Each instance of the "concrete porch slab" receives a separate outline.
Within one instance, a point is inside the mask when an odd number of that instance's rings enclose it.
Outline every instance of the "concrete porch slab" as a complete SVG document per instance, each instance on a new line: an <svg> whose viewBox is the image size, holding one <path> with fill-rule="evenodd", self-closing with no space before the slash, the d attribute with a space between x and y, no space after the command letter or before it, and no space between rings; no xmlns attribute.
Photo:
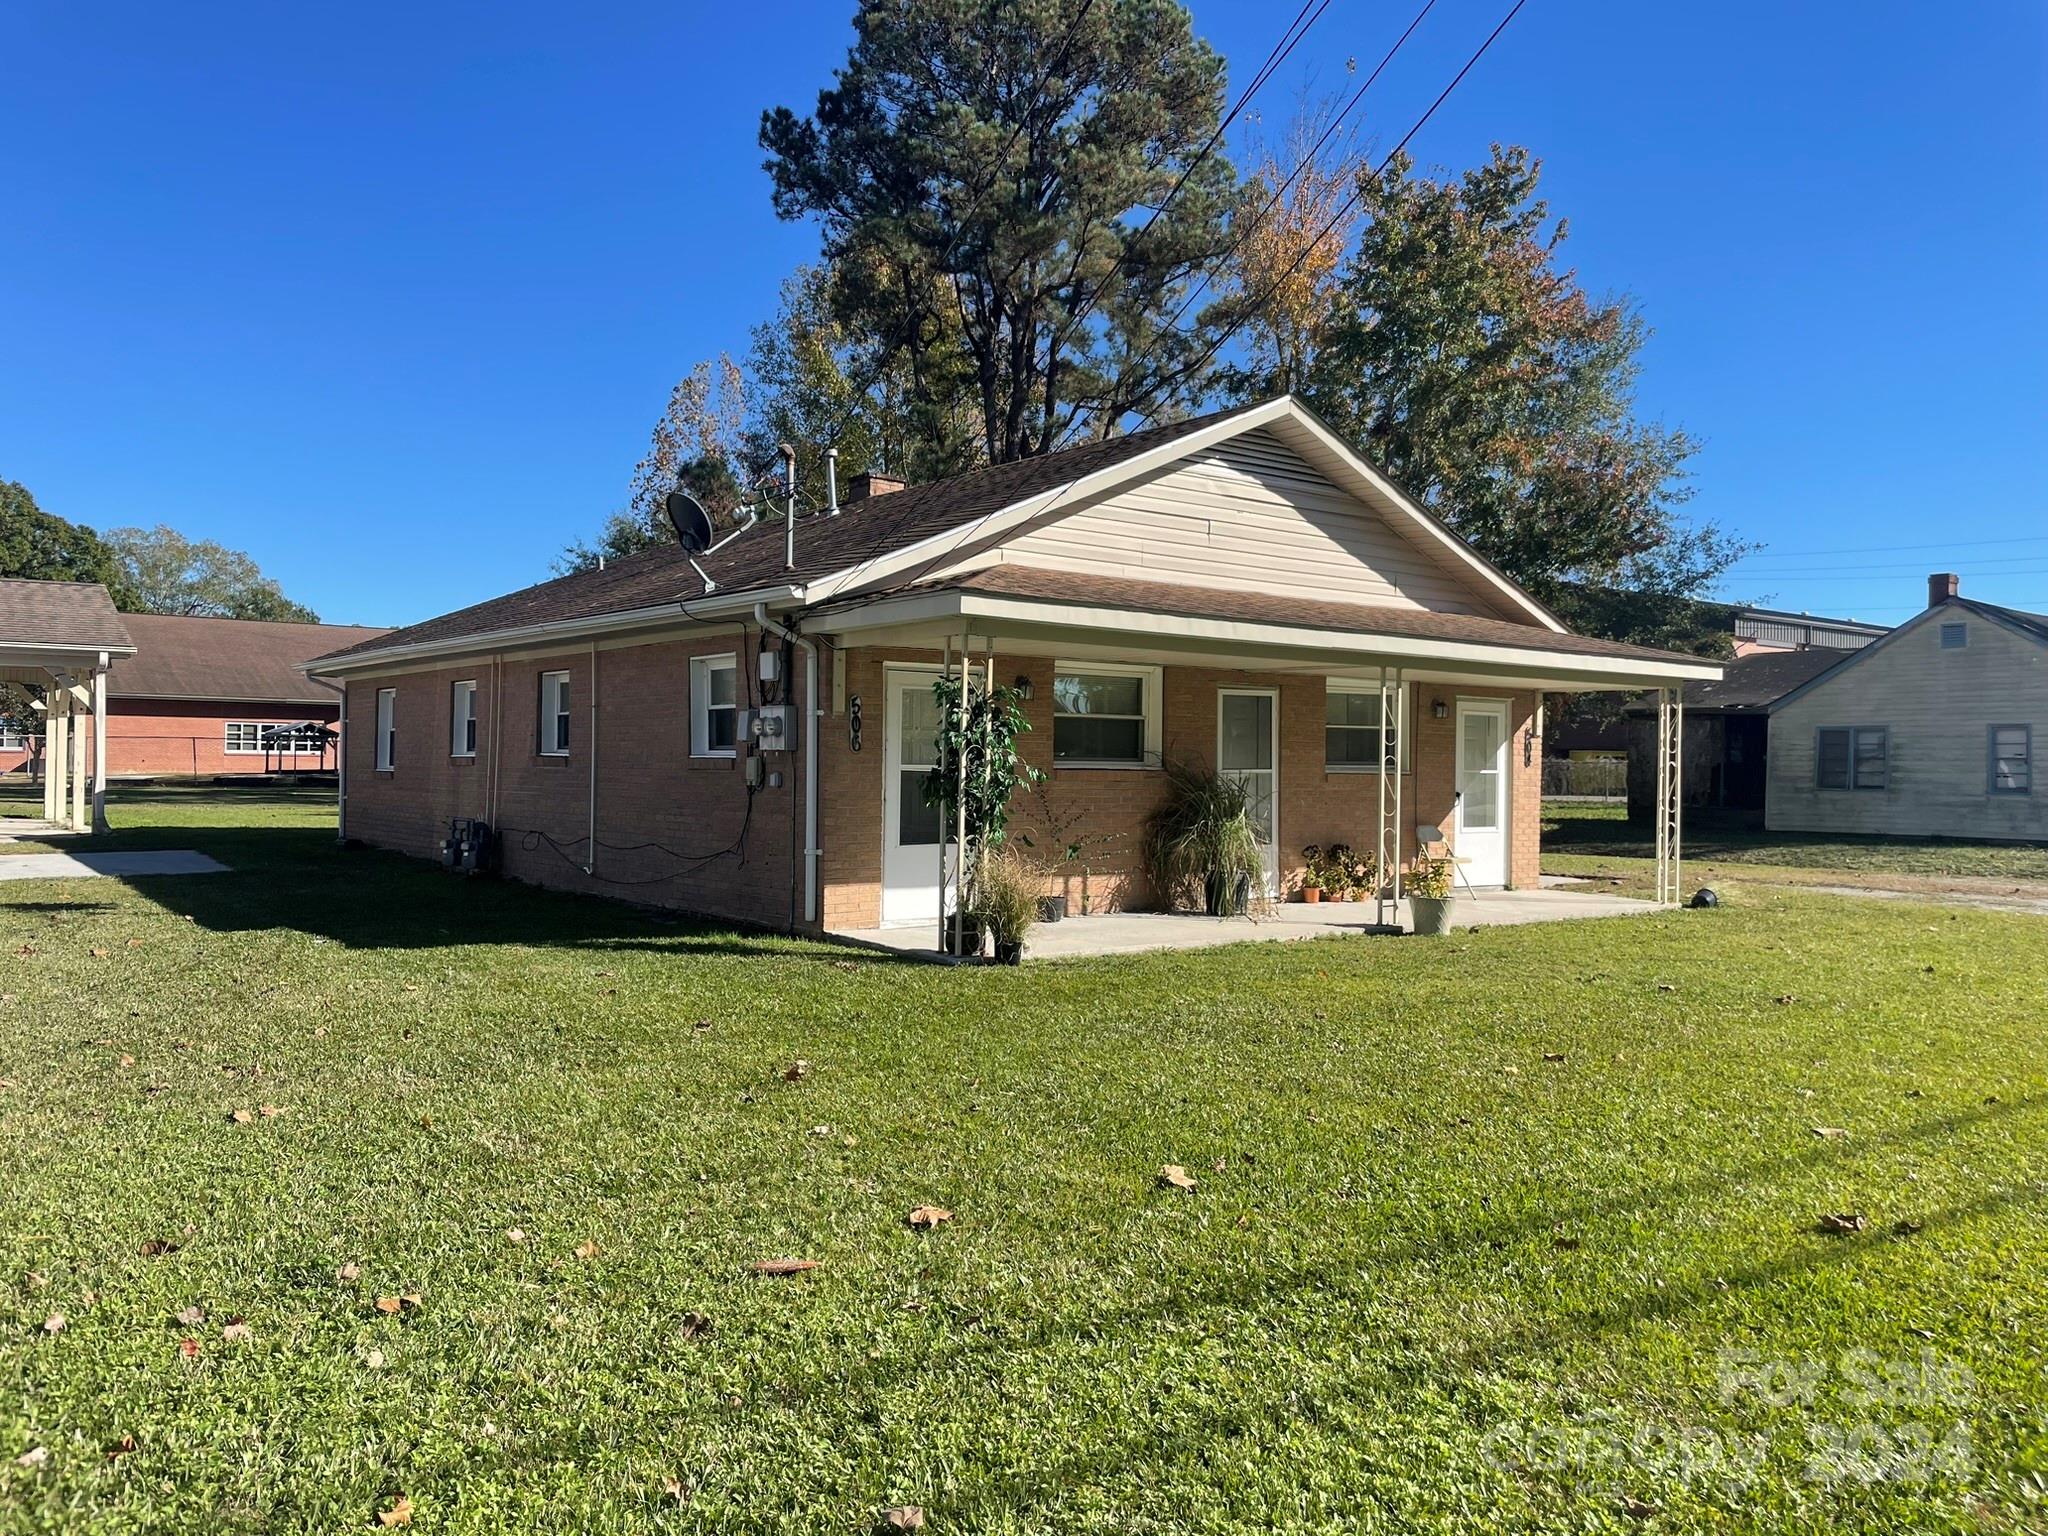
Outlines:
<svg viewBox="0 0 2048 1536"><path fill-rule="evenodd" d="M1060 959L1250 942L1265 942L1366 934L1376 918L1374 903L1291 903L1280 904L1261 916L1218 919L1196 914L1125 912L1069 919L1033 927L1026 948L1026 959ZM1558 890L1515 891L1458 896L1452 920L1456 929L1648 914L1659 910L1654 903L1601 893ZM832 936L909 956L936 959L934 927L922 924L907 928L875 928L838 933ZM1411 926L1405 900L1394 916L1404 930Z"/></svg>
<svg viewBox="0 0 2048 1536"><path fill-rule="evenodd" d="M0 881L228 873L228 867L207 855L192 850L155 850L117 853L51 853L17 854L0 859Z"/></svg>

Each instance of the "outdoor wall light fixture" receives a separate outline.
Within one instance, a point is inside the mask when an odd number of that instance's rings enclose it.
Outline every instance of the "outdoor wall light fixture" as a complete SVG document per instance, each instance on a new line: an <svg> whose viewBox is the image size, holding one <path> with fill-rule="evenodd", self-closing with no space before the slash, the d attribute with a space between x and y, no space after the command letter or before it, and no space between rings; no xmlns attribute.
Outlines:
<svg viewBox="0 0 2048 1536"><path fill-rule="evenodd" d="M1448 718L1448 705L1441 699L1433 699L1431 703L1432 716L1437 719Z"/></svg>
<svg viewBox="0 0 2048 1536"><path fill-rule="evenodd" d="M1013 684L1013 690L1023 701L1030 701L1033 696L1033 685L1029 675L1018 675Z"/></svg>

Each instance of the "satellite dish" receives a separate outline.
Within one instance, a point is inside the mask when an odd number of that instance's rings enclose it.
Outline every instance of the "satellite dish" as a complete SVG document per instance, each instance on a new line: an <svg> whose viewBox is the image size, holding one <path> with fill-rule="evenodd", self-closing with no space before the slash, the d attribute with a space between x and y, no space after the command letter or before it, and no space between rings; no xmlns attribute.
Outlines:
<svg viewBox="0 0 2048 1536"><path fill-rule="evenodd" d="M703 552L713 542L714 528L710 515L696 499L685 491L678 489L666 494L664 509L681 547L689 554Z"/></svg>

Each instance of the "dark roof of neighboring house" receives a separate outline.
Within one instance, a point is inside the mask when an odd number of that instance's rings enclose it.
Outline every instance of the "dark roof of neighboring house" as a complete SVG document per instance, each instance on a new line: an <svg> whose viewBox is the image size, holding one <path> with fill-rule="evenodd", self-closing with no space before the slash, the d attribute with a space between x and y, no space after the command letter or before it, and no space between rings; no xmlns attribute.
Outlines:
<svg viewBox="0 0 2048 1536"><path fill-rule="evenodd" d="M1573 655L1666 662L1714 664L1700 657L1556 631L1506 620L1428 610L1311 600L1260 592L1220 589L1083 574L1001 563L928 590L966 590L1052 602L1080 602L1098 606L1216 619L1347 632L1508 646Z"/></svg>
<svg viewBox="0 0 2048 1536"><path fill-rule="evenodd" d="M845 505L839 517L804 518L797 526L795 568L785 568L785 529L780 517L764 520L713 552L698 555L698 562L722 590L745 591L822 577L905 548L1151 450L1250 407L1241 407L963 474ZM702 595L702 584L679 546L664 544L608 563L605 568L574 573L379 636L373 641L335 649L334 655L450 640L676 603Z"/></svg>
<svg viewBox="0 0 2048 1536"><path fill-rule="evenodd" d="M254 702L333 703L333 690L309 680L300 669L307 661L338 648L372 641L388 631L376 628L165 615L134 614L126 616L137 654L115 664L109 676L109 695L114 698L198 699Z"/></svg>
<svg viewBox="0 0 2048 1536"><path fill-rule="evenodd" d="M96 583L0 578L0 643L81 650L127 650L134 644L105 587Z"/></svg>
<svg viewBox="0 0 2048 1536"><path fill-rule="evenodd" d="M1759 652L1727 660L1721 681L1693 681L1684 687L1683 702L1687 711L1722 713L1762 713L1779 698L1859 652L1828 647L1815 647L1803 650Z"/></svg>

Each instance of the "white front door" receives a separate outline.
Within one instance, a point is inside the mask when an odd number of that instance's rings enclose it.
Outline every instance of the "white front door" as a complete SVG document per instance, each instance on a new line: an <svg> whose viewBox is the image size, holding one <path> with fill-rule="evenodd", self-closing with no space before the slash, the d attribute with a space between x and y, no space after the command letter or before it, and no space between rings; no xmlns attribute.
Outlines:
<svg viewBox="0 0 2048 1536"><path fill-rule="evenodd" d="M1242 785L1246 791L1251 824L1264 854L1266 895L1278 897L1278 691L1271 689L1220 689L1219 694L1219 728L1217 762L1219 774Z"/></svg>
<svg viewBox="0 0 2048 1536"><path fill-rule="evenodd" d="M1504 886L1507 882L1507 788L1508 704L1501 700L1458 699L1456 727L1456 798L1453 850L1463 865L1462 876L1475 886Z"/></svg>
<svg viewBox="0 0 2048 1536"><path fill-rule="evenodd" d="M923 778L936 765L939 712L932 688L941 675L938 668L886 667L885 745L882 920L887 925L938 922L944 877L940 868L941 811L926 804L922 791Z"/></svg>

